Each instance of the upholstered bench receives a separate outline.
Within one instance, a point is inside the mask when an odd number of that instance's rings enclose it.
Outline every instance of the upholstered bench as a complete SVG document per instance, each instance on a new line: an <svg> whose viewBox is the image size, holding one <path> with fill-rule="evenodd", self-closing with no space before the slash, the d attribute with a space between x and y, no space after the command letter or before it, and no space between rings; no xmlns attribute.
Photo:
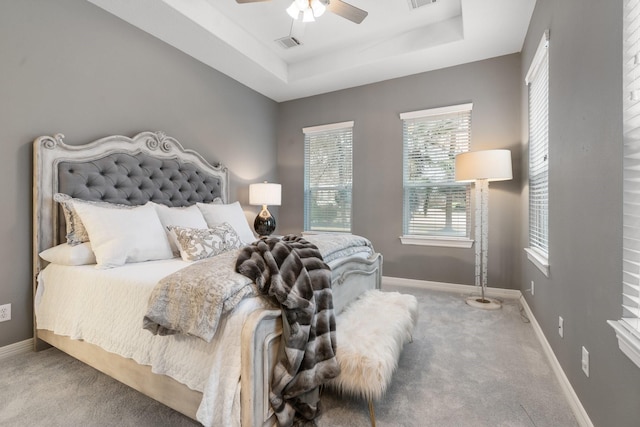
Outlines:
<svg viewBox="0 0 640 427"><path fill-rule="evenodd" d="M336 318L337 348L336 356L341 369L341 374L326 385L341 394L368 399L371 424L375 427L375 415L373 401L382 397L391 381L392 375L396 368L404 343L412 340L412 332L417 322L418 310L417 299L412 295L401 294L397 292L384 292L377 290L370 290L352 303Z"/></svg>

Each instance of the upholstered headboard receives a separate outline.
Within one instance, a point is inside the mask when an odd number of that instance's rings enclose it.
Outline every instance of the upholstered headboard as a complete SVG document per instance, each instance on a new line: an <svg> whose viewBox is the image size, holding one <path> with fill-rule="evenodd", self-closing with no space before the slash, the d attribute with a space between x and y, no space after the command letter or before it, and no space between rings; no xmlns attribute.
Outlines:
<svg viewBox="0 0 640 427"><path fill-rule="evenodd" d="M60 192L77 198L132 205L140 205L150 201L171 206L185 206L200 202L211 202L217 197L226 203L228 199L228 173L226 168L220 165L213 166L195 151L184 149L178 141L160 132L143 132L131 138L123 136L111 136L82 145L66 145L61 135L39 137L34 142L33 230L34 236L33 248L34 276L40 271L42 265L38 255L41 251L62 242L65 233L63 216L53 198L54 194Z"/></svg>
<svg viewBox="0 0 640 427"><path fill-rule="evenodd" d="M217 197L221 197L221 177L215 177L193 164L182 162L178 159L160 159L144 153L135 154L113 153L107 156L91 161L66 161L58 163L58 191L83 200L96 200L122 204L140 205L150 201L171 206L186 206L199 202L211 202Z"/></svg>

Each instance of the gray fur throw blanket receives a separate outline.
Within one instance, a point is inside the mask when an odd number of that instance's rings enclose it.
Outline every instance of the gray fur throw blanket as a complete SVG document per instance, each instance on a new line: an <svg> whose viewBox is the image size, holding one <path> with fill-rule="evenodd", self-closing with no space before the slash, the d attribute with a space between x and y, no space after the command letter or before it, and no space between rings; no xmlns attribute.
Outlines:
<svg viewBox="0 0 640 427"><path fill-rule="evenodd" d="M253 280L262 294L274 297L281 304L283 325L282 339L271 383L270 401L281 427L296 425L314 424L313 420L319 415L319 386L338 375L340 371L336 356L336 335L331 286L331 271L324 262L318 248L299 236L290 235L283 238L264 238L241 250L236 263L237 271Z"/></svg>

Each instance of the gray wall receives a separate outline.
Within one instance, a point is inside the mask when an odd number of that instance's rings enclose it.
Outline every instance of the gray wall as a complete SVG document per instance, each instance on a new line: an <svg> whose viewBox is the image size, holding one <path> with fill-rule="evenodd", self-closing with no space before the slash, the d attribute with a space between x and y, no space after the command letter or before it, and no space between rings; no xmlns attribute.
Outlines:
<svg viewBox="0 0 640 427"><path fill-rule="evenodd" d="M181 141L186 147L199 151L208 161L226 164L231 172L231 200L240 200L245 206L248 198L248 183L276 177L276 144L277 104L272 101L83 0L16 0L0 2L0 146L0 181L5 183L2 212L0 216L0 237L4 243L0 247L0 304L12 303L12 321L0 323L0 347L32 337L31 244L31 144L35 137L60 132L66 135L68 144L79 144L112 134L133 135L144 130L161 130ZM259 209L246 205L246 213L253 218Z"/></svg>
<svg viewBox="0 0 640 427"><path fill-rule="evenodd" d="M402 245L398 237L402 234L402 126L399 113L469 102L473 102L472 125L472 149L511 148L514 165L514 180L490 183L489 286L518 289L519 269L520 191L521 185L518 167L521 155L521 103L520 54L502 57L288 102L280 103L278 131L278 157L279 179L283 186L282 204L278 219L281 233L300 232L303 227L303 188L304 160L302 127L354 120L354 135L353 232L370 238L377 250L384 255L384 276L463 284L474 284L474 251L470 249Z"/></svg>
<svg viewBox="0 0 640 427"><path fill-rule="evenodd" d="M614 332L605 322L610 319L617 319L621 316L622 167L622 1L588 2L581 0L538 0L522 54L522 81L544 30L550 28L550 111L549 143L550 215L549 236L550 276L547 280L526 258L520 248L519 253L523 267L522 286L535 280L535 296L523 292L573 387L595 426L637 426L640 418L640 370L618 348ZM590 378L582 374L580 362L582 345L590 352ZM564 339L557 334L558 316L564 317ZM527 123L523 117L523 151L526 157ZM522 207L526 216L527 188L523 187ZM526 114L526 93L522 92L523 114ZM523 245L526 245L526 227L523 227Z"/></svg>

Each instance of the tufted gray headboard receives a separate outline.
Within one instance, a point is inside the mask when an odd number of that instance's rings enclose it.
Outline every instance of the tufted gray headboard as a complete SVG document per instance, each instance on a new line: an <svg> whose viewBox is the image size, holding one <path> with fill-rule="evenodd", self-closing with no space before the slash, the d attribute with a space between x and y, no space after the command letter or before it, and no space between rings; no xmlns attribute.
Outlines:
<svg viewBox="0 0 640 427"><path fill-rule="evenodd" d="M220 177L213 176L192 163L184 163L177 159L159 159L144 153L135 154L115 153L92 161L61 161L58 166L58 191L79 199L104 201L112 203L140 205L150 201L171 206L187 206L199 202L211 202L217 197L221 197L222 186Z"/></svg>
<svg viewBox="0 0 640 427"><path fill-rule="evenodd" d="M228 173L226 168L220 165L212 165L195 151L184 149L178 141L160 132L143 132L131 138L123 136L111 136L82 145L65 145L62 135L38 137L34 142L33 229L33 248L34 278L43 266L38 255L43 250L62 242L65 231L64 218L53 198L54 193L61 192L77 198L133 205L140 205L150 201L171 206L185 206L200 202L210 202L219 197L226 203L228 199Z"/></svg>

